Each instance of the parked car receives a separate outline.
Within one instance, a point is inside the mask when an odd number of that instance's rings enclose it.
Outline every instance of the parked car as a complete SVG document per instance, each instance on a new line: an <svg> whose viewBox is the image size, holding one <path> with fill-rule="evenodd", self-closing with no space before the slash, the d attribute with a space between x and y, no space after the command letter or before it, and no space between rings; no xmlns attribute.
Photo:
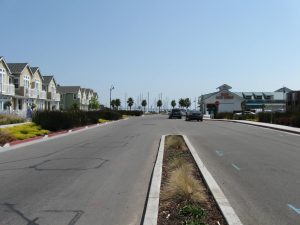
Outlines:
<svg viewBox="0 0 300 225"><path fill-rule="evenodd" d="M203 121L203 116L201 112L200 111L192 110L190 112L189 110L186 114L186 121L195 120L199 121Z"/></svg>
<svg viewBox="0 0 300 225"><path fill-rule="evenodd" d="M172 109L172 110L169 115L169 119L176 118L181 119L182 117L182 115L180 109Z"/></svg>

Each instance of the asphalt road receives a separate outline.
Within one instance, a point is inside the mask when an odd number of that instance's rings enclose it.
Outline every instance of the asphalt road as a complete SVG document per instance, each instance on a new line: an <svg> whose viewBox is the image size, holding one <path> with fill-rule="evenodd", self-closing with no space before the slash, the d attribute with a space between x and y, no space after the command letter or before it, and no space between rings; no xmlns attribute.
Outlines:
<svg viewBox="0 0 300 225"><path fill-rule="evenodd" d="M179 133L186 134L198 152L200 156L222 189L244 224L270 224L275 225L300 224L300 159L300 140L299 136L272 130L232 123L207 121L203 122L186 122L182 120L168 120L166 116L147 116L142 118L134 118L61 138L24 147L0 153L0 225L135 225L139 225L141 220L151 174L158 148L159 140L162 134Z"/></svg>

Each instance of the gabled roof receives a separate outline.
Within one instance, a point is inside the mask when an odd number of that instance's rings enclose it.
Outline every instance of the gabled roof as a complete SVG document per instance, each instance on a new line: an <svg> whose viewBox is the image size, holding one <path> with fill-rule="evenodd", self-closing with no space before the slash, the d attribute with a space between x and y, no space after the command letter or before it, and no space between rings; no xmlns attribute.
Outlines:
<svg viewBox="0 0 300 225"><path fill-rule="evenodd" d="M212 93L206 94L201 96L202 98L202 100L208 99L210 97L220 92L214 92Z"/></svg>
<svg viewBox="0 0 300 225"><path fill-rule="evenodd" d="M79 86L57 86L57 91L61 94L73 93L77 94L81 89L81 87Z"/></svg>
<svg viewBox="0 0 300 225"><path fill-rule="evenodd" d="M39 67L30 67L31 70L34 75L37 71L38 72L43 82L43 78L44 79L40 70Z"/></svg>
<svg viewBox="0 0 300 225"><path fill-rule="evenodd" d="M280 92L287 93L292 91L292 90L286 87L283 87L279 89L274 92Z"/></svg>
<svg viewBox="0 0 300 225"><path fill-rule="evenodd" d="M28 64L29 63L7 63L8 66L10 70L13 75L20 75L25 68L27 65L28 67L31 72L32 74L32 72Z"/></svg>
<svg viewBox="0 0 300 225"><path fill-rule="evenodd" d="M10 75L11 73L11 71L8 65L4 59L4 57L2 56L0 56L0 61L3 61L5 66L9 73Z"/></svg>
<svg viewBox="0 0 300 225"><path fill-rule="evenodd" d="M43 76L43 84L45 85L49 85L49 84L51 81L52 79L55 84L56 86L57 84L55 80L53 75L45 75L47 76Z"/></svg>
<svg viewBox="0 0 300 225"><path fill-rule="evenodd" d="M217 88L217 89L222 90L227 90L232 89L232 87L226 84L224 84L218 87Z"/></svg>

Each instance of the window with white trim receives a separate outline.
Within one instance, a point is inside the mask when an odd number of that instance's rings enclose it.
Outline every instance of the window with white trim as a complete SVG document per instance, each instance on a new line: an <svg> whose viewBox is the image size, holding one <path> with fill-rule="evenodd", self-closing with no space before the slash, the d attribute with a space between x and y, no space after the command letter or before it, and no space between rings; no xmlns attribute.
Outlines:
<svg viewBox="0 0 300 225"><path fill-rule="evenodd" d="M5 69L0 68L0 85L1 91L3 91L5 82Z"/></svg>
<svg viewBox="0 0 300 225"><path fill-rule="evenodd" d="M36 79L35 80L35 90L39 91L37 90L39 90L40 81Z"/></svg>
<svg viewBox="0 0 300 225"><path fill-rule="evenodd" d="M15 88L19 88L19 78L14 78L13 83L14 81Z"/></svg>
<svg viewBox="0 0 300 225"><path fill-rule="evenodd" d="M27 75L25 75L24 78L24 87L27 89L29 89L30 85L30 77Z"/></svg>

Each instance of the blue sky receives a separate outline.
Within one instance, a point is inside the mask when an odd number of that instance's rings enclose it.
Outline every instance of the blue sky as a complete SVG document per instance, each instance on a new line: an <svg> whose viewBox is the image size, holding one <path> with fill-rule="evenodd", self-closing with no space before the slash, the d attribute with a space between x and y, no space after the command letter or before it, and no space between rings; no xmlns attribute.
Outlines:
<svg viewBox="0 0 300 225"><path fill-rule="evenodd" d="M234 91L273 91L284 85L292 89L300 89L300 1L296 0L254 0L248 1L240 0L212 1L194 0L185 1L169 0L61 0L0 0L0 5L2 17L0 45L0 55L4 56L7 62L27 62L34 66L39 66L43 74L54 74L60 85L79 85L95 89L99 93L101 104L107 104L109 99L109 87L114 84L113 98L120 98L123 104L125 96L136 99L138 95L150 93L150 105L163 92L163 99L177 99L181 97L189 97L193 99L202 94L214 91L216 87L224 83L231 85Z"/></svg>

